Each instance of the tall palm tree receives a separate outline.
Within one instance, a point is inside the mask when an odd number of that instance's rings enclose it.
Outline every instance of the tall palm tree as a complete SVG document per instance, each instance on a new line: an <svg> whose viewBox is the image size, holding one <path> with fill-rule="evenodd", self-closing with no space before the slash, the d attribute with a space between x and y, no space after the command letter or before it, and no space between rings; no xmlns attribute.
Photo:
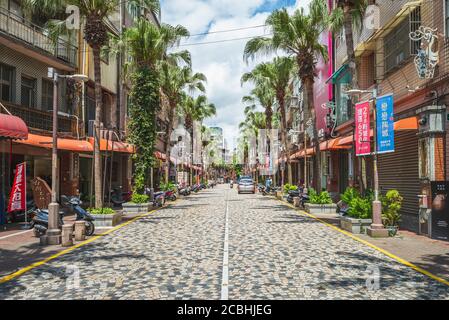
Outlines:
<svg viewBox="0 0 449 320"><path fill-rule="evenodd" d="M285 104L288 90L288 86L294 74L295 68L295 60L290 57L277 57L271 62L262 63L256 66L252 72L244 74L242 77L242 82L250 81L258 85L262 85L264 84L270 86L274 91L278 106L281 118L281 142L283 146L284 153L282 156L287 158L288 183L292 184L292 173L291 162L288 156L287 126L286 111ZM270 117L270 129L271 127L271 115Z"/></svg>
<svg viewBox="0 0 449 320"><path fill-rule="evenodd" d="M123 36L118 40L118 47L123 47L126 54L133 59L124 67L126 71L132 70L132 88L130 93L129 118L128 125L130 141L136 146L136 170L134 176L136 189L139 191L147 180L148 170L152 164L154 148L157 132L156 133L157 114L160 110L161 94L160 90L161 82L159 71L163 64L176 64L181 61L189 65L191 60L190 53L186 51L167 53L168 50L177 46L181 39L189 36L189 31L180 25L174 26L166 24L156 25L142 18L137 20L135 26L126 30Z"/></svg>
<svg viewBox="0 0 449 320"><path fill-rule="evenodd" d="M169 107L168 108L168 123L165 135L165 150L167 161L165 176L165 182L168 183L169 177L171 141L171 136L173 129L174 117L182 101L185 90L187 90L191 93L198 91L205 92L205 88L204 84L207 80L204 74L200 73L193 73L191 68L188 66L181 67L172 64L164 63L161 67L161 87L168 100Z"/></svg>
<svg viewBox="0 0 449 320"><path fill-rule="evenodd" d="M309 5L309 14L305 13L303 8L297 10L291 15L284 9L274 11L266 20L266 24L271 30L273 34L272 38L264 37L257 37L249 41L246 45L244 51L244 58L247 60L255 57L259 55L265 55L274 53L279 50L294 58L296 62L298 75L305 87L305 94L307 110L308 115L312 118L314 124L313 129L313 140L315 149L314 174L314 180L315 188L321 190L320 159L320 151L317 131L313 92L314 79L316 75L316 69L317 59L320 55L324 60L327 60L327 47L319 41L321 34L328 29L330 24L329 17L327 13L327 6L324 0L313 0ZM282 134L286 135L286 131Z"/></svg>
<svg viewBox="0 0 449 320"><path fill-rule="evenodd" d="M254 88L250 91L250 95L242 97L242 102L249 106L253 106L260 105L264 110L266 122L265 128L270 129L272 128L273 108L275 101L275 93L272 87L266 81L259 84Z"/></svg>
<svg viewBox="0 0 449 320"><path fill-rule="evenodd" d="M352 79L352 88L358 88L358 82L356 68L356 63L354 47L354 37L353 35L354 31L360 32L363 25L363 20L368 4L368 0L337 0L337 8L334 9L331 14L331 30L337 33L344 29L345 36L347 59L348 64Z"/></svg>

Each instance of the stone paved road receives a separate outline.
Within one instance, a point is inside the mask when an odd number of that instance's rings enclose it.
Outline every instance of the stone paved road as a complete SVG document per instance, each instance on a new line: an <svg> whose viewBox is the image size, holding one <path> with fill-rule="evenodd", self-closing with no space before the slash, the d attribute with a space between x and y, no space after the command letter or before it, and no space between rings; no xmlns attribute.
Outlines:
<svg viewBox="0 0 449 320"><path fill-rule="evenodd" d="M220 299L229 295L230 299L449 299L449 288L334 230L314 220L302 216L274 199L257 195L241 195L223 185L180 200L170 207L154 213L30 271L15 279L0 285L0 299ZM367 290L366 281L377 269L380 275L379 290ZM229 236L228 255L228 272L223 273L224 244L226 224ZM73 270L79 270L79 288L73 278ZM228 284L228 290L223 290L222 283Z"/></svg>

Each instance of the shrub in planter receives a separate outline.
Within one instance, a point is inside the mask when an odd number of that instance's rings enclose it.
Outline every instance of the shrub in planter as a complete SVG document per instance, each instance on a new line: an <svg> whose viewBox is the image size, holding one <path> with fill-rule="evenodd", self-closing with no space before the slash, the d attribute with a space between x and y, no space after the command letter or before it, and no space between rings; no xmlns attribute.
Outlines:
<svg viewBox="0 0 449 320"><path fill-rule="evenodd" d="M326 191L322 191L321 193L317 193L313 188L310 188L308 193L309 195L310 203L313 204L331 204L333 203L329 193Z"/></svg>
<svg viewBox="0 0 449 320"><path fill-rule="evenodd" d="M174 183L170 182L166 183L161 183L160 186L160 190L165 191L175 191L176 189L176 185Z"/></svg>
<svg viewBox="0 0 449 320"><path fill-rule="evenodd" d="M342 200L349 205L348 215L340 218L340 224L343 229L357 234L366 232L366 228L372 223L372 199L373 201L372 193L367 193L367 196L363 197L360 195L358 191L353 188L347 188L344 194L340 196Z"/></svg>
<svg viewBox="0 0 449 320"><path fill-rule="evenodd" d="M289 191L294 191L298 190L298 187L296 185L292 185L287 183L288 184L285 184L283 189L284 193L284 194L288 194Z"/></svg>
<svg viewBox="0 0 449 320"><path fill-rule="evenodd" d="M129 202L122 204L123 210L124 213L128 213L132 214L137 213L145 213L149 211L151 205L149 202L149 197L148 195L140 194L134 191L131 198L131 202Z"/></svg>
<svg viewBox="0 0 449 320"><path fill-rule="evenodd" d="M360 194L357 189L356 189L353 187L347 187L345 191L340 197L342 201L349 205L352 201L352 200L356 198L360 198Z"/></svg>
<svg viewBox="0 0 449 320"><path fill-rule="evenodd" d="M389 231L390 236L394 236L397 233L398 225L401 219L401 215L399 212L402 206L403 198L397 190L389 190L383 198L382 196L382 208L383 206L382 215L382 221L385 226Z"/></svg>
<svg viewBox="0 0 449 320"><path fill-rule="evenodd" d="M103 208L89 208L88 210L94 218L95 219L93 222L96 227L110 227L115 226L121 222L121 214L113 210L112 208L105 207Z"/></svg>
<svg viewBox="0 0 449 320"><path fill-rule="evenodd" d="M308 193L309 197L309 203L305 203L305 210L312 214L329 214L336 213L337 206L333 202L330 195L327 191L323 191L318 193L312 188L310 188Z"/></svg>
<svg viewBox="0 0 449 320"><path fill-rule="evenodd" d="M133 193L131 198L131 202L135 204L141 204L148 203L149 199L149 196L147 195L141 194L134 192Z"/></svg>

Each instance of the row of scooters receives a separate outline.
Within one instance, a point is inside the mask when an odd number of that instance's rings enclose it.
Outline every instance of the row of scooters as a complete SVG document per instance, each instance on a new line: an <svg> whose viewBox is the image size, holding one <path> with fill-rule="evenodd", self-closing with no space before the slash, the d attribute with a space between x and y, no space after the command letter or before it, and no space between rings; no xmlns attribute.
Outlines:
<svg viewBox="0 0 449 320"><path fill-rule="evenodd" d="M299 201L301 209L302 208L304 208L305 204L306 203L310 201L309 194L308 196L307 190L302 187L300 187L296 190L289 190L287 196L287 201L292 204L294 203L294 199L295 197L299 197ZM281 187L267 187L261 184L260 183L258 187L259 193L260 193L265 196L268 195L272 195L272 196L276 195L276 192L281 191Z"/></svg>
<svg viewBox="0 0 449 320"><path fill-rule="evenodd" d="M203 183L195 184L191 186L184 186L178 185L178 190L179 194L184 196L188 196L192 193L197 193L201 190L209 188L213 188L217 185L216 184L215 182L211 182L207 183Z"/></svg>

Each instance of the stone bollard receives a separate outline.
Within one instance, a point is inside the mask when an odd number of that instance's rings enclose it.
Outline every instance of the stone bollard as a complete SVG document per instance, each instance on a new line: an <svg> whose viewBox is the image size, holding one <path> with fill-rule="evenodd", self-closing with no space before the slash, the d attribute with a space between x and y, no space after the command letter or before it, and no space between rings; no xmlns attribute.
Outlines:
<svg viewBox="0 0 449 320"><path fill-rule="evenodd" d="M73 244L73 225L69 224L64 224L62 227L62 235L61 233L62 240L61 245L64 246L72 246Z"/></svg>
<svg viewBox="0 0 449 320"><path fill-rule="evenodd" d="M86 238L86 226L84 221L76 221L75 224L75 240L78 241L84 241Z"/></svg>
<svg viewBox="0 0 449 320"><path fill-rule="evenodd" d="M293 201L294 207L299 207L300 205L300 197L293 197Z"/></svg>

